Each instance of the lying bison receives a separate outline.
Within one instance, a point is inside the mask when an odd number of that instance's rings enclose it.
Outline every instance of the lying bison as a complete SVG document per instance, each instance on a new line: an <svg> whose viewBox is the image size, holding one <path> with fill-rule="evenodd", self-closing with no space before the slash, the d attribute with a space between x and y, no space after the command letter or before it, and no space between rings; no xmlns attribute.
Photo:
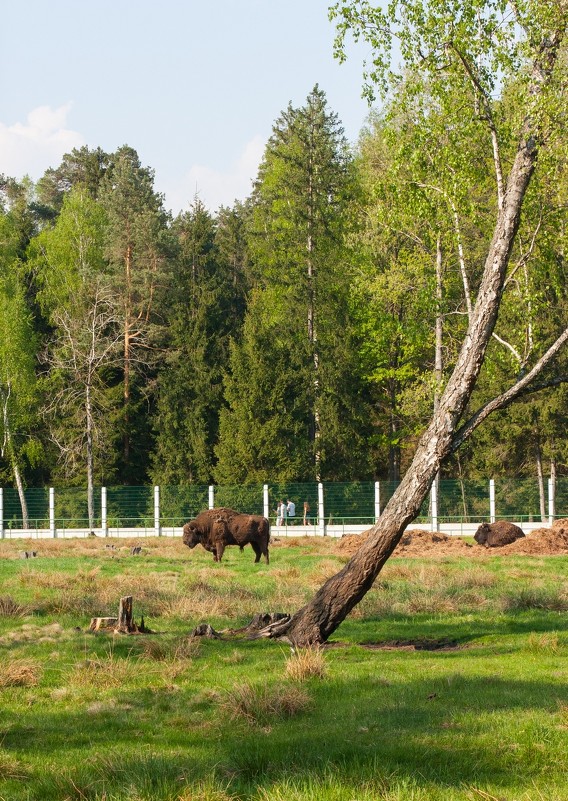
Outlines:
<svg viewBox="0 0 568 801"><path fill-rule="evenodd" d="M506 521L499 521L490 524L484 523L479 526L474 536L475 541L479 544L488 547L502 547L511 543L525 536L524 532L520 528L514 524Z"/></svg>
<svg viewBox="0 0 568 801"><path fill-rule="evenodd" d="M193 548L200 543L206 550L212 552L215 560L220 562L226 546L231 545L239 545L242 550L245 545L250 544L255 554L255 563L259 562L263 554L268 565L269 555L268 546L270 537L269 522L264 516L242 514L228 508L217 508L202 512L194 519L186 523L183 528L183 541L189 548Z"/></svg>

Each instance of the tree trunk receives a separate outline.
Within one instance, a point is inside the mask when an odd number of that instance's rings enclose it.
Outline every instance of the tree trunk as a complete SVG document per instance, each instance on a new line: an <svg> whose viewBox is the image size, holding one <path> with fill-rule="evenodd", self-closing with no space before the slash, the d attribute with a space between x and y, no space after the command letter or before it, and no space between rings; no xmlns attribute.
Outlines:
<svg viewBox="0 0 568 801"><path fill-rule="evenodd" d="M522 204L536 164L538 138L527 117L521 141L510 173L502 205L499 210L477 298L466 334L453 372L440 399L438 409L420 440L411 465L378 522L371 528L369 535L347 565L323 585L311 601L294 615L289 622L269 627L265 636L284 636L299 647L325 642L372 586L377 576L397 545L406 527L416 517L442 463L454 450L454 435L474 389L497 318L507 269L514 240L519 224ZM546 64L534 63L534 94L542 93L545 83L543 72L550 76L561 38L560 32L555 40L544 42L542 56Z"/></svg>
<svg viewBox="0 0 568 801"><path fill-rule="evenodd" d="M22 479L13 442L9 417L8 412L8 402L11 390L9 384L7 394L2 393L4 432L5 444L18 494L22 513L22 529L29 529L29 519L27 503Z"/></svg>
<svg viewBox="0 0 568 801"><path fill-rule="evenodd" d="M123 393L124 415L123 456L125 465L127 465L130 457L130 442L129 419L130 395L131 355L132 308L132 246L129 244L125 256L125 275L126 281L125 304L124 341L124 378Z"/></svg>
<svg viewBox="0 0 568 801"><path fill-rule="evenodd" d="M93 413L91 399L91 390L89 383L86 388L86 436L87 440L86 444L87 450L87 495L88 517L88 526L91 531L94 527L94 469L93 438Z"/></svg>
<svg viewBox="0 0 568 801"><path fill-rule="evenodd" d="M126 633L134 631L136 627L133 621L133 601L132 596L127 596L120 599L118 615L118 622L116 628L118 631Z"/></svg>

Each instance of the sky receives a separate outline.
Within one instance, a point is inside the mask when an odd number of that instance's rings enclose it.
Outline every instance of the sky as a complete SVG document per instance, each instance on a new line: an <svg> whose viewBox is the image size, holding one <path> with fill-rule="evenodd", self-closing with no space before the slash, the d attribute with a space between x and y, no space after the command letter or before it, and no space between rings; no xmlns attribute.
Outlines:
<svg viewBox="0 0 568 801"><path fill-rule="evenodd" d="M301 106L316 82L326 94L331 111L337 112L349 141L355 143L370 110L361 96L363 45L353 46L348 61L341 65L333 56L334 25L328 21L329 0L3 0L3 41L0 50L0 173L20 180L25 174L36 182L48 167L58 167L64 154L84 145L112 152L126 143L137 151L142 165L155 171L155 189L165 195L165 206L175 214L188 209L196 196L212 211L248 196L274 122L287 105Z"/></svg>

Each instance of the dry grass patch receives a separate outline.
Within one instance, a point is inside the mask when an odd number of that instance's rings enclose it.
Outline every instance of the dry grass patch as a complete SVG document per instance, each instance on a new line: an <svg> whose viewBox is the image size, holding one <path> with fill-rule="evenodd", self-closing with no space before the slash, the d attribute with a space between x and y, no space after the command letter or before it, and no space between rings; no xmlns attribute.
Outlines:
<svg viewBox="0 0 568 801"><path fill-rule="evenodd" d="M323 679L327 671L327 666L322 648L313 647L311 648L304 648L295 650L286 662L286 668L285 672L287 677L295 681L300 682L314 678Z"/></svg>
<svg viewBox="0 0 568 801"><path fill-rule="evenodd" d="M172 638L154 637L142 639L138 658L166 662L170 661L191 660L196 657L199 652L201 644L199 638L191 637L176 637Z"/></svg>
<svg viewBox="0 0 568 801"><path fill-rule="evenodd" d="M560 646L558 632L552 632L540 633L532 632L529 636L526 649L534 653L547 653L556 654L559 650Z"/></svg>
<svg viewBox="0 0 568 801"><path fill-rule="evenodd" d="M229 787L224 788L216 786L211 780L207 782L201 782L194 786L185 788L180 795L176 797L175 801L235 801L239 796L229 793Z"/></svg>
<svg viewBox="0 0 568 801"><path fill-rule="evenodd" d="M270 543L270 547L279 548L284 548L301 549L303 553L314 553L322 555L329 555L333 550L334 544L330 538L302 536L300 537L287 537L277 538Z"/></svg>
<svg viewBox="0 0 568 801"><path fill-rule="evenodd" d="M136 660L128 659L120 659L115 656L111 645L104 657L94 656L88 657L75 665L69 677L69 682L73 687L104 689L121 686L132 682L136 680L140 671L140 663ZM146 667L144 674L148 677L149 671Z"/></svg>
<svg viewBox="0 0 568 801"><path fill-rule="evenodd" d="M316 588L320 586L331 577L338 573L343 564L328 558L322 560L312 572L306 577L311 587L315 586Z"/></svg>
<svg viewBox="0 0 568 801"><path fill-rule="evenodd" d="M277 719L289 718L306 711L311 705L311 699L307 692L296 685L283 685L273 688L266 686L244 685L236 685L221 696L219 702L220 707L233 720L244 720L253 725L265 726Z"/></svg>
<svg viewBox="0 0 568 801"><path fill-rule="evenodd" d="M0 617L24 617L30 614L30 609L27 605L23 605L17 602L10 596L0 596Z"/></svg>
<svg viewBox="0 0 568 801"><path fill-rule="evenodd" d="M37 686L41 680L42 670L39 664L35 660L19 659L8 660L4 662L0 671L0 688L17 687L28 687Z"/></svg>
<svg viewBox="0 0 568 801"><path fill-rule="evenodd" d="M302 574L301 570L296 566L289 566L284 568L278 568L271 570L271 575L277 582L286 582L299 580L301 578Z"/></svg>
<svg viewBox="0 0 568 801"><path fill-rule="evenodd" d="M0 748L0 779L6 780L9 779L23 779L27 778L27 772L15 758L8 753L2 748Z"/></svg>

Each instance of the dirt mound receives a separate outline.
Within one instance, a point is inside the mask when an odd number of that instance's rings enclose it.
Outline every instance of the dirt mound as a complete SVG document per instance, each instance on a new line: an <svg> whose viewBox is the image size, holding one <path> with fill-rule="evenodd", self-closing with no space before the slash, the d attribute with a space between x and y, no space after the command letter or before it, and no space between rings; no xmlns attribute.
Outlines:
<svg viewBox="0 0 568 801"><path fill-rule="evenodd" d="M410 529L405 531L393 554L393 557L408 557L460 555L471 555L475 549L471 544L466 542L460 537L447 535L437 532L432 532L419 529ZM353 555L368 536L368 532L364 532L360 535L354 535L343 537L338 544L339 551L345 555Z"/></svg>
<svg viewBox="0 0 568 801"><path fill-rule="evenodd" d="M557 520L551 528L542 528L536 529L522 538L498 550L500 554L539 555L549 555L568 554L568 520Z"/></svg>
<svg viewBox="0 0 568 801"><path fill-rule="evenodd" d="M415 529L410 529L405 532L393 553L393 557L437 557L466 555L470 557L480 557L514 555L555 555L568 554L568 519L556 520L551 528L539 528L511 544L497 548L488 548L467 542L462 537ZM365 540L370 532L363 532L362 534L343 537L338 543L337 548L341 554L350 556L354 554Z"/></svg>

